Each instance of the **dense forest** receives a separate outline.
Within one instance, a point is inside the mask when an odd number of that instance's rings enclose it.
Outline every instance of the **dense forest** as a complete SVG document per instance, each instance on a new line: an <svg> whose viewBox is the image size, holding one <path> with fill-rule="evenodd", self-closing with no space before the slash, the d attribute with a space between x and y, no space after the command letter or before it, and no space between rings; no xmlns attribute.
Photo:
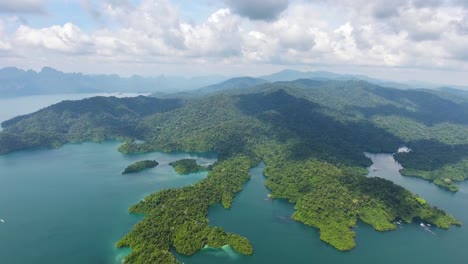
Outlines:
<svg viewBox="0 0 468 264"><path fill-rule="evenodd" d="M192 173L200 172L208 170L212 166L204 166L198 165L196 160L194 159L183 159L172 162L168 164L173 167L175 171L179 174L184 175Z"/></svg>
<svg viewBox="0 0 468 264"><path fill-rule="evenodd" d="M159 165L159 164L157 161L153 160L145 160L141 161L138 161L126 167L122 173L123 174L135 173L146 169L153 168Z"/></svg>
<svg viewBox="0 0 468 264"><path fill-rule="evenodd" d="M175 263L175 259L170 252L172 248L183 254L190 255L207 245L217 248L229 243L239 253L252 254L253 248L247 239L209 225L207 217L208 207L218 202L228 209L235 195L249 178L249 169L264 160L266 183L273 198L284 198L295 204L294 219L307 225L320 229L320 238L340 250L351 250L355 245L353 228L359 219L380 231L394 230L396 220L411 221L421 219L443 228L461 224L457 219L426 203L424 199L385 179L364 177L371 162L363 152L380 152L393 153L404 144L413 150L408 153L399 153L394 156L404 167L403 174L420 177L453 191L457 190L456 182L464 180L468 175L468 100L439 92L420 90L400 90L381 87L361 81L330 81L296 80L297 81L260 84L252 87L217 90L204 96L181 99L162 99L141 97L124 99L108 98L95 98L74 102L63 102L30 115L19 117L3 123L4 130L0 134L0 154L33 147L59 147L67 142L100 141L120 138L124 142L118 150L125 154L158 151L216 151L221 159L213 166L206 179L193 186L168 190L153 194L131 208L131 212L146 214L145 218L117 244L121 247L132 247L132 254L126 259L126 263ZM186 163L184 167L192 168L193 163Z"/></svg>

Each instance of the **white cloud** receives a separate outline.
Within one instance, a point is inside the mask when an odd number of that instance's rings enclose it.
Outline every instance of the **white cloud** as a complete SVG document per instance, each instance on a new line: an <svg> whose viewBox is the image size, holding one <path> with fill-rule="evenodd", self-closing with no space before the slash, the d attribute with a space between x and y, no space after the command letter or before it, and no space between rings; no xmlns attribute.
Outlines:
<svg viewBox="0 0 468 264"><path fill-rule="evenodd" d="M97 29L86 31L73 22L41 28L23 25L16 26L13 34L4 33L0 22L0 49L15 54L20 54L29 59L53 57L84 61L88 63L99 63L165 65L203 65L217 71L220 67L252 68L245 66L258 64L282 66L287 65L311 65L333 67L351 66L360 67L381 67L389 69L408 68L428 68L468 70L468 11L461 3L454 0L401 0L391 1L377 0L372 2L361 0L306 0L284 1L285 6L274 13L274 19L255 19L250 15L240 12L233 4L215 11L202 22L183 21L179 7L167 0L142 0L136 5L127 0L106 0L99 2L81 0L82 5L98 19L107 22ZM250 4L268 4L268 1L257 1Z"/></svg>
<svg viewBox="0 0 468 264"><path fill-rule="evenodd" d="M10 51L12 47L11 46L11 45L7 39L6 35L4 31L4 24L2 20L0 18L0 55L5 52Z"/></svg>
<svg viewBox="0 0 468 264"><path fill-rule="evenodd" d="M31 48L39 48L52 51L73 54L80 54L92 52L93 43L89 37L81 31L79 27L71 23L66 23L65 25L61 26L56 25L48 28L36 29L23 25L20 26L15 33L14 40L16 45L25 47L26 49Z"/></svg>

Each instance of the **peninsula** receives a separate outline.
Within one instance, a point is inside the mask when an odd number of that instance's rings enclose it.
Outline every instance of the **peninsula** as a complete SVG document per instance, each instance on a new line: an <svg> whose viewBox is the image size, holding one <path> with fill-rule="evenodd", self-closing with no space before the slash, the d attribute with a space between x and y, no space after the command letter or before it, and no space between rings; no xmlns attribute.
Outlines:
<svg viewBox="0 0 468 264"><path fill-rule="evenodd" d="M182 175L199 172L206 171L209 169L209 166L204 166L198 165L196 160L194 159L182 159L169 163L170 167L171 165L177 173Z"/></svg>
<svg viewBox="0 0 468 264"><path fill-rule="evenodd" d="M209 225L207 208L219 202L228 210L236 196L250 176L249 170L261 162L265 163L266 186L271 190L271 197L285 199L296 206L293 219L319 230L321 240L342 251L352 250L356 245L354 228L359 219L379 231L395 230L395 220L411 222L417 219L445 229L462 223L455 217L431 205L421 197L387 180L380 178L366 178L367 168L372 163L363 153L393 153L403 145L413 149L408 153L399 153L394 156L410 172L435 172L443 169L442 183L449 184L465 179L457 173L466 170L468 157L468 102L437 91L391 89L361 81L337 81L295 80L297 81L260 84L245 88L224 85L224 90L212 89L207 93L167 99L144 97L118 99L98 97L79 101L60 103L32 114L15 118L2 124L3 130L0 134L0 154L35 147L55 148L69 142L100 141L121 138L124 142L119 151L125 154L156 151L217 152L220 160L209 170L207 178L191 186L166 190L150 195L129 210L146 216L116 245L120 247L130 247L132 252L126 259L126 263L178 263L170 249L189 256L206 246L219 247L228 244L236 251L243 254L252 254L255 248L246 238ZM195 161L185 160L172 163L178 174L201 170ZM437 184L441 182L437 175L425 178Z"/></svg>

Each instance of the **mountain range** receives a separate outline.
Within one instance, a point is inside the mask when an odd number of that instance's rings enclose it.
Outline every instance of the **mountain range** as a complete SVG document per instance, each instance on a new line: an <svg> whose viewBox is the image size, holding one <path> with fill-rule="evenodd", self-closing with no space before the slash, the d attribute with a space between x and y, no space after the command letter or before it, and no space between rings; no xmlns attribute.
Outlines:
<svg viewBox="0 0 468 264"><path fill-rule="evenodd" d="M218 75L194 77L168 76L144 77L136 75L127 78L116 75L88 75L80 73L65 73L49 67L45 67L39 72L31 70L27 71L12 67L0 69L0 97L7 97L52 94L119 92L134 93L152 93L160 97L178 97L200 95L221 90L241 88L248 88L256 85L281 81L287 82L302 79L310 79L320 81L327 81L331 80L342 81L360 80L386 87L403 89L422 88L434 89L441 87L445 89L468 89L468 87L448 87L441 85L418 82L410 82L404 83L381 80L361 75L340 74L323 71L309 71L305 72L292 70L284 70L273 74L256 77L244 76L232 78Z"/></svg>
<svg viewBox="0 0 468 264"><path fill-rule="evenodd" d="M149 93L153 92L166 93L171 93L185 90L189 90L215 83L223 81L227 77L219 76L206 76L189 78L170 76L144 77L136 75L126 78L115 75L87 75L80 73L65 73L49 67L44 67L41 71L37 72L32 70L22 70L17 68L9 67L0 69L0 97L7 97L33 95L54 94L83 93L121 92L132 93Z"/></svg>

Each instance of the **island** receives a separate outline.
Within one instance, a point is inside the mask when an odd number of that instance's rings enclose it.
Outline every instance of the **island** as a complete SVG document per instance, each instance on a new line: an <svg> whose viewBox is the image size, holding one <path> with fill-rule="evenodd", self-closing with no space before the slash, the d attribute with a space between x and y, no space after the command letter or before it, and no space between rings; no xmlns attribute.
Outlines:
<svg viewBox="0 0 468 264"><path fill-rule="evenodd" d="M160 164L157 161L153 160L145 160L141 161L138 161L132 164L125 168L125 170L121 173L123 174L127 174L139 172L147 169L156 167L156 166Z"/></svg>
<svg viewBox="0 0 468 264"><path fill-rule="evenodd" d="M172 249L181 254L192 255L206 246L218 248L229 244L238 253L249 255L256 249L247 238L210 225L207 212L211 206L218 203L228 210L250 176L250 169L264 161L265 184L271 190L271 199L285 199L294 205L293 219L319 231L321 240L341 251L351 250L356 246L354 226L361 221L382 232L396 229L396 221L412 222L419 221L446 229L462 223L453 216L406 189L382 178L366 177L371 161L364 153L394 153L402 146L407 146L412 151L395 154L395 158L406 169L401 173L424 178L440 185L451 185L466 178L465 172L468 167L468 99L456 98L438 91L391 89L361 81L328 81L298 80L297 81L260 84L249 88L226 90L180 99L137 98L113 99L94 98L75 102L63 102L32 114L16 118L3 123L0 135L0 153L9 153L17 150L38 147L58 147L68 142L98 141L116 139L125 141L119 150L125 154L159 151L170 152L217 152L219 159L210 169L206 178L191 186L164 190L150 195L130 208L130 212L144 215L143 219L117 243L117 247L129 247L133 251L126 257L125 264L159 263L178 263ZM173 164L175 170L181 173L199 170L197 162L184 160Z"/></svg>
<svg viewBox="0 0 468 264"><path fill-rule="evenodd" d="M170 167L171 165L177 173L183 175L199 172L206 171L209 169L209 166L204 166L198 165L196 160L194 159L182 159L169 163Z"/></svg>

